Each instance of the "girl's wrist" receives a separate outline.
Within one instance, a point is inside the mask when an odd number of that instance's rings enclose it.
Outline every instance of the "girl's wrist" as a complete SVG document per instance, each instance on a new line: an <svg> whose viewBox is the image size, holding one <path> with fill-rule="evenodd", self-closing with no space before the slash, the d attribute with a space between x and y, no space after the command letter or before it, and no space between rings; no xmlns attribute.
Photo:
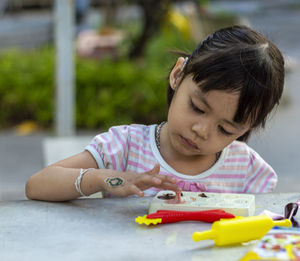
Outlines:
<svg viewBox="0 0 300 261"><path fill-rule="evenodd" d="M81 196L88 196L91 194L89 193L83 193L82 188L81 190L81 185L83 177L86 173L90 171L95 170L94 168L82 169L81 167L80 172L80 173L75 181L75 183L74 184L77 191ZM89 187L88 185L87 187Z"/></svg>
<svg viewBox="0 0 300 261"><path fill-rule="evenodd" d="M105 170L99 169L81 169L78 177L76 181L75 182L75 187L76 189L81 195L82 196L86 195L87 196L94 194L98 192L105 192L106 190L105 182L106 178L110 175L107 174ZM84 171L84 175L80 178L81 173L83 173ZM79 192L81 191L82 193Z"/></svg>
<svg viewBox="0 0 300 261"><path fill-rule="evenodd" d="M99 191L104 192L106 192L106 185L105 181L108 177L110 175L108 175L104 173L99 173L97 176L97 182L99 189Z"/></svg>

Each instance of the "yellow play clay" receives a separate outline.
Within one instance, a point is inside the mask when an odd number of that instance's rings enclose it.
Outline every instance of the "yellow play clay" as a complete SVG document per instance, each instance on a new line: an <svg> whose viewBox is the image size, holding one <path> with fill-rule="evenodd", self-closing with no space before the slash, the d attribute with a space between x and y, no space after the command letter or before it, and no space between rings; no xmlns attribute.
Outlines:
<svg viewBox="0 0 300 261"><path fill-rule="evenodd" d="M162 222L162 219L160 218L152 219L148 219L146 214L145 216L144 214L143 218L142 216L138 216L135 220L136 223L148 225L154 225L158 224Z"/></svg>

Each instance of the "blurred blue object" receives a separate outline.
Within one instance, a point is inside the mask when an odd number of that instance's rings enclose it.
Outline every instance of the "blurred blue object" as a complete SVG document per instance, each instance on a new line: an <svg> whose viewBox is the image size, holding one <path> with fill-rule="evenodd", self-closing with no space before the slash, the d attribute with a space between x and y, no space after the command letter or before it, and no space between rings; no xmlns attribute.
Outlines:
<svg viewBox="0 0 300 261"><path fill-rule="evenodd" d="M76 14L76 20L78 24L79 24L85 21L84 20L87 14L87 12L89 8L90 4L90 0L76 0L76 8L75 6Z"/></svg>
<svg viewBox="0 0 300 261"><path fill-rule="evenodd" d="M88 12L90 5L90 0L76 0L75 5L75 12L76 26L76 30L77 34L81 31L86 30L87 28L86 22L86 18L88 14Z"/></svg>
<svg viewBox="0 0 300 261"><path fill-rule="evenodd" d="M0 3L0 17L4 14L5 10L6 9L8 0L1 0Z"/></svg>

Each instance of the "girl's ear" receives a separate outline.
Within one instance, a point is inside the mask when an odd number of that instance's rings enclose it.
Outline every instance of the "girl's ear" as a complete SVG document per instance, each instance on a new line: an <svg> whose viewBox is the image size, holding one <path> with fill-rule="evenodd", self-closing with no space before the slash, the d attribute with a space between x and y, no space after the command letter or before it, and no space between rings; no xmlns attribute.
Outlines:
<svg viewBox="0 0 300 261"><path fill-rule="evenodd" d="M177 86L177 84L180 79L180 73L182 72L185 60L183 57L179 57L169 76L169 82L172 89L175 90Z"/></svg>

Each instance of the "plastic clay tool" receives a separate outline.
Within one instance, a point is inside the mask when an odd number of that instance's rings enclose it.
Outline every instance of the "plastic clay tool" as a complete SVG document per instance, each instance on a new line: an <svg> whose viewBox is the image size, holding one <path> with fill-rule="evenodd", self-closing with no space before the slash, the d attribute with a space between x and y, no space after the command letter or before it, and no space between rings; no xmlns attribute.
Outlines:
<svg viewBox="0 0 300 261"><path fill-rule="evenodd" d="M264 215L257 215L259 216L245 217L241 217L227 220L223 220L217 221L212 224L211 230L200 232L194 232L192 236L193 240L196 241L211 239L213 240L217 246L221 246L240 243L258 239L262 238L272 227L276 226L280 226L291 227L291 221L287 219L278 221L273 221L271 217Z"/></svg>
<svg viewBox="0 0 300 261"><path fill-rule="evenodd" d="M222 219L234 218L235 216L232 214L225 212L224 210L216 209L217 210L199 211L175 211L163 210L159 210L155 213L150 214L142 217L140 216L135 219L136 222L140 224L151 225L161 224L168 223L172 223L182 221L198 221L207 222L211 223L216 221Z"/></svg>

